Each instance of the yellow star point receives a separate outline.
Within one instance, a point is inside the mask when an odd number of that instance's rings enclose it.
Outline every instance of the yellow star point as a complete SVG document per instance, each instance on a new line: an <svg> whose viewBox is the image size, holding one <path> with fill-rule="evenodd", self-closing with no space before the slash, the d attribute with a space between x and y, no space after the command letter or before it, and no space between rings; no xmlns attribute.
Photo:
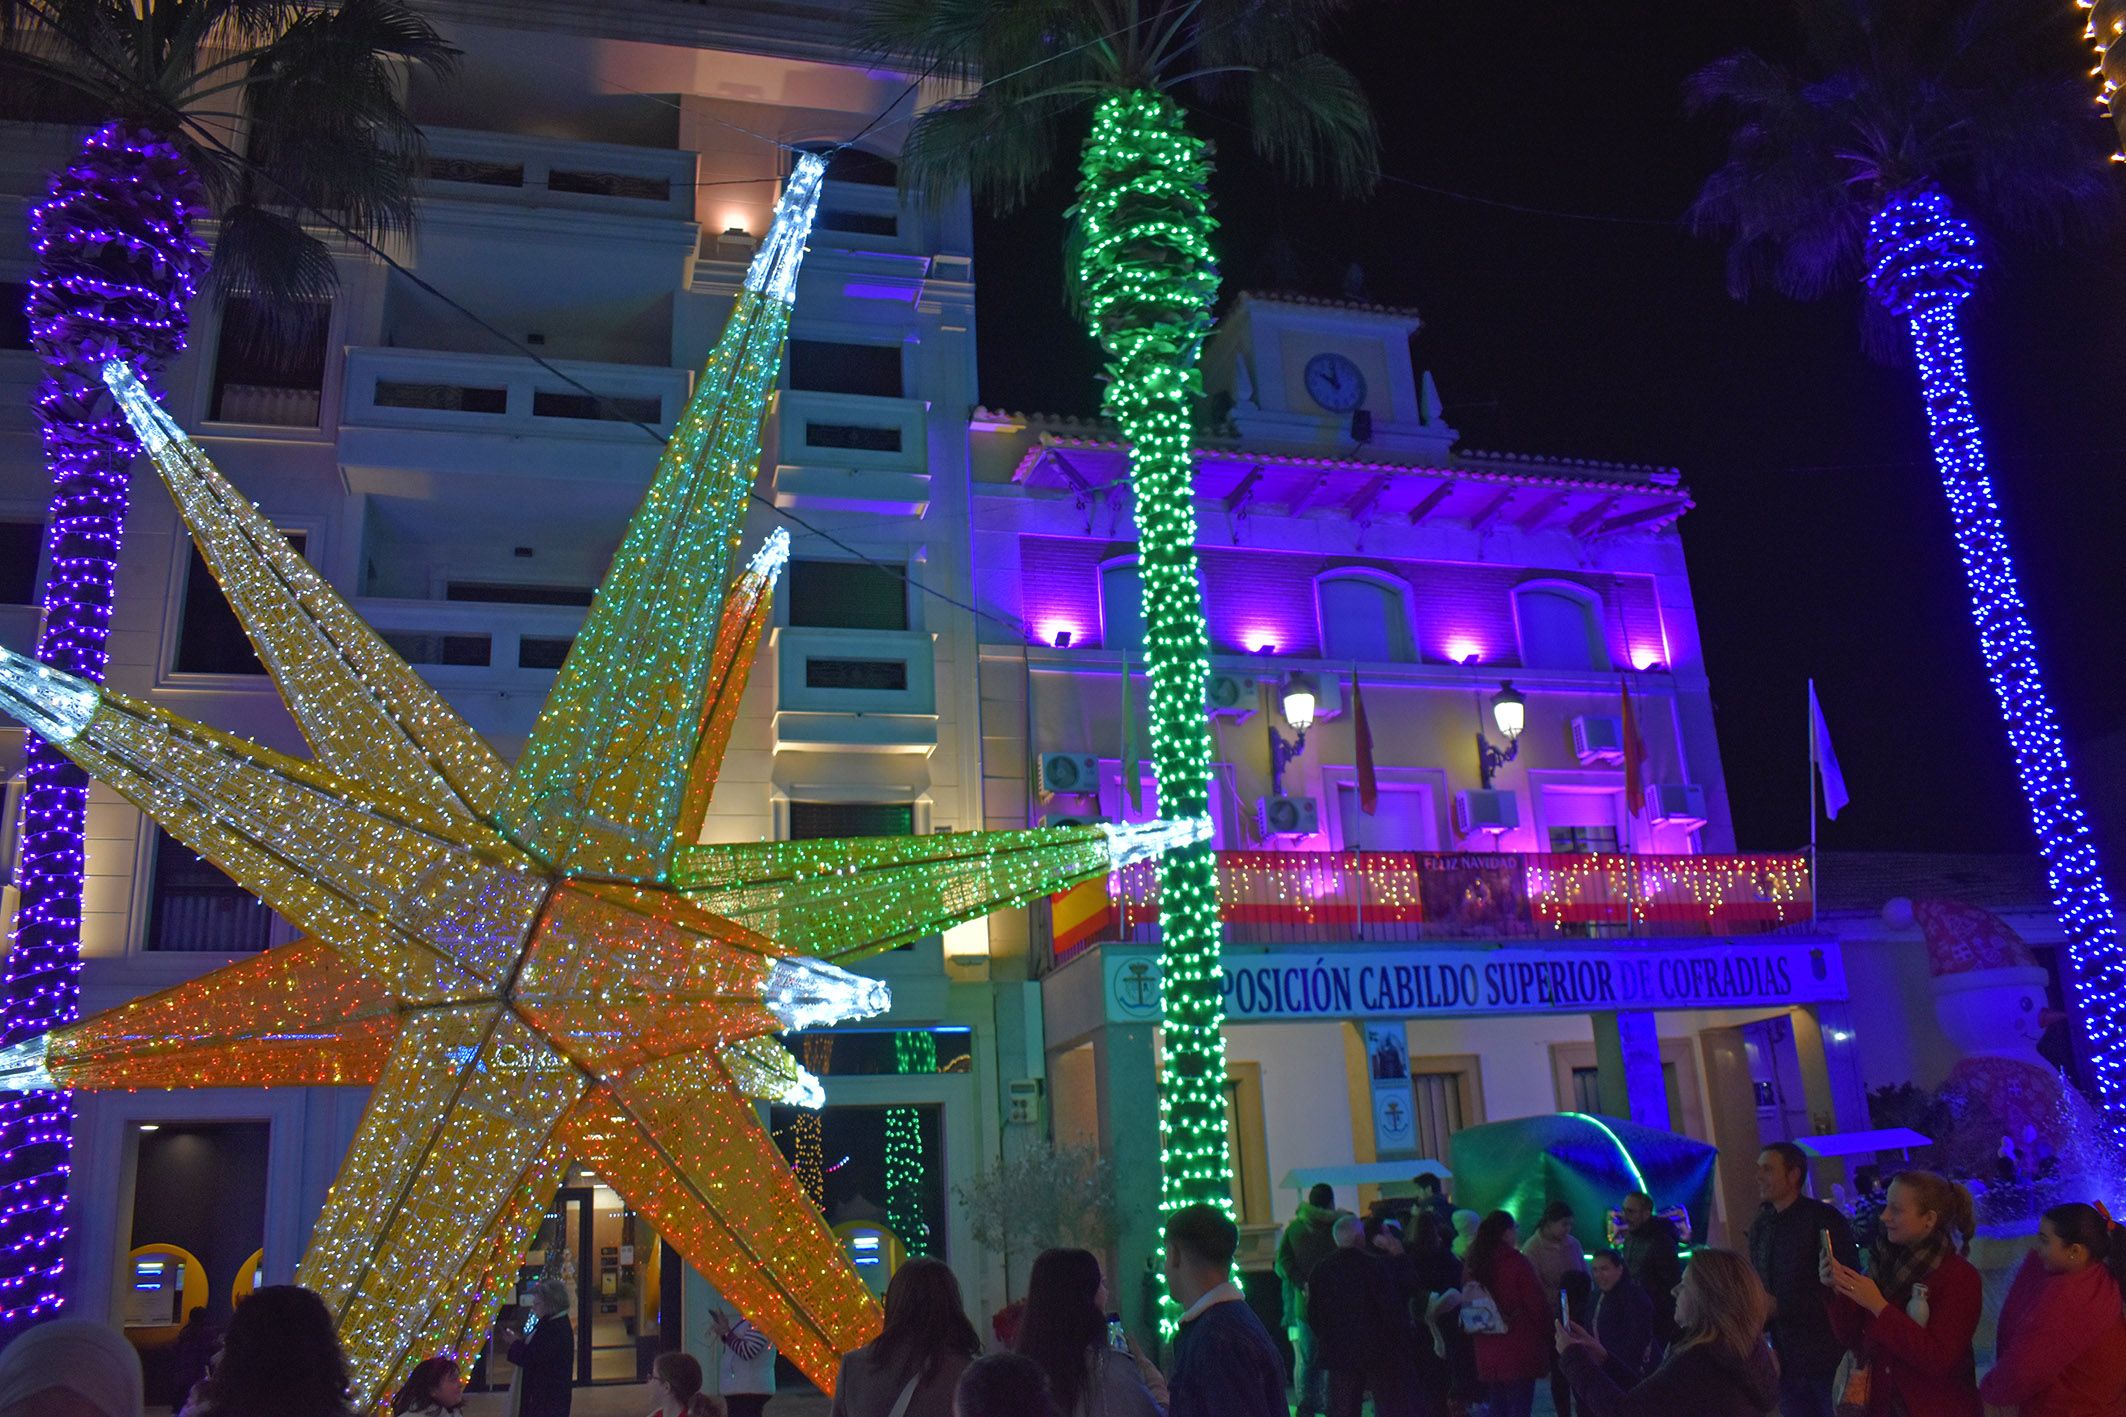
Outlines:
<svg viewBox="0 0 2126 1417"><path fill-rule="evenodd" d="M519 762L511 767L298 556L120 364L105 373L315 756L292 758L0 649L0 705L306 932L303 939L0 1052L0 1087L94 1089L367 1084L372 1098L296 1275L333 1306L359 1403L379 1403L423 1355L477 1352L571 1157L587 1163L822 1387L831 1387L838 1357L876 1335L879 1310L757 1117L758 1096L819 1106L823 1091L771 1035L878 1014L890 1005L885 986L837 966L1208 833L1204 823L817 842L695 846L788 543L779 531L746 567L732 565L822 167L805 157L786 188L771 231Z"/></svg>

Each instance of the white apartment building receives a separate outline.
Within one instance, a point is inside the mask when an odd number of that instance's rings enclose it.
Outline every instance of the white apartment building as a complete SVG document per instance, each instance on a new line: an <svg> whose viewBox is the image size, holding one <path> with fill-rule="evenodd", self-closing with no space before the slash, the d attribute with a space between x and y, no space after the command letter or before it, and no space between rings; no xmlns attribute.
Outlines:
<svg viewBox="0 0 2126 1417"><path fill-rule="evenodd" d="M783 526L793 552L704 831L708 841L968 830L982 825L975 635L969 612L966 412L975 402L970 219L964 199L931 216L899 202L894 151L917 100L906 77L853 61L840 5L456 4L427 7L465 59L450 82L417 81L411 100L433 157L414 233L385 259L343 241L338 295L307 349L262 360L241 339L250 310L197 305L188 355L168 374L169 410L334 584L507 757L521 746L728 310L794 154L859 141L832 158L766 440L748 547ZM365 1101L359 1089L216 1090L79 1097L71 1258L76 1312L122 1320L154 1362L186 1310L289 1279ZM1015 960L992 967L986 926L976 923L863 965L893 986L893 1013L833 1039L792 1040L826 1081L821 1202L830 1222L896 1219L910 1244L948 1258L974 1304L1001 1305L1002 1273L980 1255L948 1193L1032 1130L1005 1122L1006 1084L1040 1070L1037 1000ZM100 786L90 805L82 1007L89 1012L166 987L293 936L287 924ZM135 476L111 643L110 682L130 694L300 755L302 743L150 468ZM709 1354L706 1286L593 1176L573 1175L526 1265L576 1276L580 1380L635 1380L661 1344ZM47 480L29 402L41 372L20 324L0 326L0 644L33 649ZM23 214L82 135L61 125L15 124L0 142L0 299L14 315L32 267ZM900 1145L919 1135L925 1177L917 1196L885 1194L886 1120L896 1110ZM19 778L24 734L0 728L0 770ZM804 1121L778 1107L766 1119L788 1151Z"/></svg>

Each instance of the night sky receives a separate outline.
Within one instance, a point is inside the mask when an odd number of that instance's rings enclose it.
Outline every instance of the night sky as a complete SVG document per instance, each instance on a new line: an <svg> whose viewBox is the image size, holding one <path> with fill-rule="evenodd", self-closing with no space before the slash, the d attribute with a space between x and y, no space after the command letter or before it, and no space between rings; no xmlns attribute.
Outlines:
<svg viewBox="0 0 2126 1417"><path fill-rule="evenodd" d="M1243 130L1212 118L1199 129L1220 142L1217 197L1225 294L1261 287L1337 295L1354 260L1364 268L1366 299L1416 307L1427 323L1413 350L1435 377L1464 447L1680 466L1698 506L1683 522L1740 847L1788 850L1806 842L1805 680L1814 675L1854 801L1819 837L1825 849L2013 851L2034 849L2001 723L1981 663L1910 369L1871 364L1858 348L1858 288L1812 305L1726 295L1719 244L1687 234L1678 218L1725 146L1717 124L1683 115L1680 83L1697 66L1741 46L1781 55L1792 45L1784 7L1667 1L1645 6L1471 5L1432 0L1378 0L1348 17L1332 46L1374 97L1389 180L1362 203L1277 186L1250 156ZM2126 645L2115 623L2126 584L2120 521L2126 432L2112 426L2126 360L2126 237L2097 248L1995 253L1984 292L1964 308L1975 396L2055 703L2072 744L2126 727ZM1059 214L1070 196L1067 169L1027 209L976 225L982 396L990 407L1087 414L1098 407L1095 352L1062 305ZM1409 183L1525 207L1629 220L1564 220L1436 194ZM2080 73L2090 62L2063 27L2060 62ZM2090 143L2103 147L2112 130L2093 118Z"/></svg>

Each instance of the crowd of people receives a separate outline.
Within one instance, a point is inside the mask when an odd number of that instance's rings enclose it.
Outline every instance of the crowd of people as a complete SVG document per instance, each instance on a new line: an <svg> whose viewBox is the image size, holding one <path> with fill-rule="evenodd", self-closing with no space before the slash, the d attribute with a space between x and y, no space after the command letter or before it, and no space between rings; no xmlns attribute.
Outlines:
<svg viewBox="0 0 2126 1417"><path fill-rule="evenodd" d="M1525 1235L1514 1214L1453 1209L1437 1176L1420 1177L1416 1198L1376 1204L1368 1218L1337 1210L1333 1189L1318 1185L1281 1236L1277 1261L1293 1355L1292 1399L1297 1417L1357 1417L1368 1396L1378 1417L1446 1417L1481 1409L1491 1417L1526 1417L1546 1379L1559 1417L1767 1417L1991 1417L2126 1417L2126 1234L2100 1206L2076 1203L2050 1209L2000 1311L1995 1363L1981 1383L1974 1357L1984 1289L1966 1253L1975 1230L1972 1197L1963 1185L1926 1171L1903 1171L1889 1181L1865 1247L1839 1208L1808 1195L1808 1156L1782 1141L1758 1157L1759 1206L1744 1251L1685 1247L1679 1227L1642 1191L1623 1196L1602 1232L1613 1243L1585 1252L1569 1204L1550 1201Z"/></svg>
<svg viewBox="0 0 2126 1417"><path fill-rule="evenodd" d="M1842 1210L1809 1196L1806 1154L1777 1142L1758 1157L1759 1206L1744 1252L1702 1246L1684 1256L1678 1229L1643 1192L1625 1196L1603 1234L1616 1242L1585 1253L1568 1204L1548 1203L1524 1240L1514 1215L1496 1210L1465 1226L1437 1177L1365 1218L1337 1208L1333 1188L1317 1185L1281 1237L1277 1254L1292 1365L1247 1302L1232 1273L1239 1230L1221 1209L1193 1205L1167 1217L1164 1274L1181 1316L1166 1371L1150 1361L1114 1316L1099 1258L1081 1249L1053 1249L1038 1256L1004 1350L984 1355L952 1269L936 1258L908 1259L889 1281L879 1337L842 1359L832 1417L1288 1417L1359 1417L1369 1398L1375 1417L1447 1417L1483 1406L1489 1417L1525 1417L1547 1379L1559 1417L1991 1417L2126 1417L2126 1233L2099 1204L2069 1203L2050 1208L1999 1312L1995 1362L1981 1382L1973 1350L1984 1304L1980 1274L1965 1255L1976 1227L1971 1194L1962 1184L1916 1169L1890 1179L1869 1245L1859 1246ZM268 1286L240 1303L181 1406L181 1417L353 1417L346 1363L324 1300L300 1286ZM62 1319L29 1331L0 1354L0 1417L140 1417L143 1379L134 1347L107 1325ZM773 1350L742 1317L717 1312L712 1329L727 1353L717 1396L706 1392L702 1363L680 1351L657 1357L648 1382L654 1417L744 1417L767 1402L748 1366ZM569 1417L573 1353L565 1283L536 1285L528 1333L507 1325L497 1333L517 1368L512 1417ZM466 1377L452 1356L417 1362L391 1400L393 1417L452 1417L461 1411Z"/></svg>

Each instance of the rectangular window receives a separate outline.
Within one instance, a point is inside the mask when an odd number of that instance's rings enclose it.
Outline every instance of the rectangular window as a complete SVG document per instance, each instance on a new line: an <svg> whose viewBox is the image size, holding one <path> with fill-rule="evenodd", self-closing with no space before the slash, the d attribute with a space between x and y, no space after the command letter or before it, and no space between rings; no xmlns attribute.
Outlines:
<svg viewBox="0 0 2126 1417"><path fill-rule="evenodd" d="M671 197L671 184L668 178L603 172L550 170L548 177L548 191L665 202Z"/></svg>
<svg viewBox="0 0 2126 1417"><path fill-rule="evenodd" d="M1342 843L1346 850L1421 851L1437 849L1438 829L1430 790L1420 785L1408 786L1381 785L1376 793L1376 811L1369 815L1361 810L1356 783L1338 783L1335 790L1342 828Z"/></svg>
<svg viewBox="0 0 2126 1417"><path fill-rule="evenodd" d="M0 521L0 604L28 605L37 604L37 580L44 528L39 522Z"/></svg>
<svg viewBox="0 0 2126 1417"><path fill-rule="evenodd" d="M0 349L28 350L32 348L29 318L26 307L28 292L27 282L0 281Z"/></svg>
<svg viewBox="0 0 2126 1417"><path fill-rule="evenodd" d="M483 634L441 634L384 631L379 633L389 647L410 665L436 665L486 667L491 663L493 637Z"/></svg>
<svg viewBox="0 0 2126 1417"><path fill-rule="evenodd" d="M507 389L387 380L379 379L374 386L373 405L380 408L400 408L433 411L460 411L472 413L501 415L507 411Z"/></svg>
<svg viewBox="0 0 2126 1417"><path fill-rule="evenodd" d="M188 543L186 583L173 668L176 673L231 675L264 675L267 671L257 657L242 626L196 546ZM306 532L284 532L290 547L302 556L306 547Z"/></svg>
<svg viewBox="0 0 2126 1417"><path fill-rule="evenodd" d="M898 631L909 629L907 580L892 568L859 561L794 560L788 568L789 622L793 627L857 629Z"/></svg>
<svg viewBox="0 0 2126 1417"><path fill-rule="evenodd" d="M210 417L217 421L287 427L317 427L331 324L330 303L302 303L291 313L271 314L264 303L233 295L223 302Z"/></svg>
<svg viewBox="0 0 2126 1417"><path fill-rule="evenodd" d="M636 423L656 423L662 420L662 399L656 396L617 396L541 390L534 390L532 411L535 416L597 421Z"/></svg>
<svg viewBox="0 0 2126 1417"><path fill-rule="evenodd" d="M1133 559L1107 564L1100 570L1101 646L1107 649L1142 650L1144 638L1141 575L1138 562Z"/></svg>
<svg viewBox="0 0 2126 1417"><path fill-rule="evenodd" d="M844 803L791 801L790 805L790 840L805 840L850 837L913 835L914 826L913 803Z"/></svg>
<svg viewBox="0 0 2126 1417"><path fill-rule="evenodd" d="M158 827L155 836L147 949L157 951L223 953L251 953L296 940L299 932L229 876Z"/></svg>
<svg viewBox="0 0 2126 1417"><path fill-rule="evenodd" d="M882 691L905 691L907 687L907 664L901 660L875 660L807 658L805 683L807 688Z"/></svg>
<svg viewBox="0 0 2126 1417"><path fill-rule="evenodd" d="M893 398L903 397L902 352L899 344L861 344L792 338L788 343L787 361L791 389Z"/></svg>
<svg viewBox="0 0 2126 1417"><path fill-rule="evenodd" d="M805 443L807 447L897 453L902 451L902 429L897 425L887 427L806 421Z"/></svg>
<svg viewBox="0 0 2126 1417"><path fill-rule="evenodd" d="M562 666L573 643L573 637L548 637L522 636L519 642L518 664L520 668L557 670Z"/></svg>
<svg viewBox="0 0 2126 1417"><path fill-rule="evenodd" d="M594 601L594 588L573 586L452 581L447 584L445 599L453 601L589 607Z"/></svg>
<svg viewBox="0 0 2126 1417"><path fill-rule="evenodd" d="M825 208L818 212L815 225L823 230L884 237L895 237L898 233L898 219L895 213L868 213Z"/></svg>
<svg viewBox="0 0 2126 1417"><path fill-rule="evenodd" d="M524 165L461 158L431 157L426 160L423 175L432 180L509 187L522 187L524 182Z"/></svg>
<svg viewBox="0 0 2126 1417"><path fill-rule="evenodd" d="M1548 829L1550 852L1562 854L1615 854L1618 850L1618 833L1614 826L1553 826Z"/></svg>

